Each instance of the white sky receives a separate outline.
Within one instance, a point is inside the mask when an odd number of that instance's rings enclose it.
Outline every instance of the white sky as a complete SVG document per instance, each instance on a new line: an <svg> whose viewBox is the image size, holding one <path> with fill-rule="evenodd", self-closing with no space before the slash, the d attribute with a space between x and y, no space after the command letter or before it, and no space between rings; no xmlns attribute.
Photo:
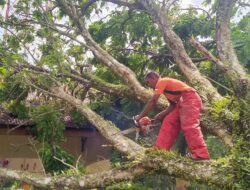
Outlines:
<svg viewBox="0 0 250 190"><path fill-rule="evenodd" d="M203 1L204 0L181 0L181 3L183 7L190 6L188 5L193 5L201 7L201 5Z"/></svg>

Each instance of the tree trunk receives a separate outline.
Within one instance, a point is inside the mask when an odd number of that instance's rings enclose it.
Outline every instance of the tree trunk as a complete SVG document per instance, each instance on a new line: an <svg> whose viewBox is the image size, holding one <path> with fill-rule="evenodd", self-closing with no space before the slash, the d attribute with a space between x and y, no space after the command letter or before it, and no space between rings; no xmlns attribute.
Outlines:
<svg viewBox="0 0 250 190"><path fill-rule="evenodd" d="M178 35L175 34L171 27L171 25L168 17L165 12L164 12L158 7L157 6L154 1L146 0L138 0L143 6L153 19L158 25L161 30L162 33L167 46L174 58L176 63L177 63L182 72L193 86L195 86L199 93L203 98L206 97L209 101L214 100L212 101L217 100L222 97L221 96L208 80L202 76L196 66L195 66L190 58L187 53L181 40Z"/></svg>
<svg viewBox="0 0 250 190"><path fill-rule="evenodd" d="M236 0L219 0L218 8L216 14L216 39L218 54L220 58L224 63L228 65L233 69L240 75L241 75L243 78L246 74L243 68L240 64L238 60L237 56L233 47L233 44L231 39L230 20L233 15L233 8L236 2Z"/></svg>
<svg viewBox="0 0 250 190"><path fill-rule="evenodd" d="M238 80L234 80L233 85L238 96L241 97L245 97L246 95L250 95L250 79L246 72L241 64L240 64L235 51L233 47L233 44L231 39L230 20L233 14L233 9L236 2L236 0L219 0L219 2L216 14L216 40L219 57L226 66L232 69L233 69L234 72L238 74L237 78L236 79Z"/></svg>

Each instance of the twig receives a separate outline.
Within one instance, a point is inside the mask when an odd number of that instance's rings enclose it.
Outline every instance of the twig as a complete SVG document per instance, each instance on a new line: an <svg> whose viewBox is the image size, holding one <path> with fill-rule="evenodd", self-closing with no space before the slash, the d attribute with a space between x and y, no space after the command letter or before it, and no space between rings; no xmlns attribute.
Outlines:
<svg viewBox="0 0 250 190"><path fill-rule="evenodd" d="M250 3L240 2L238 2L239 5L243 7L247 7L245 6L250 7Z"/></svg>
<svg viewBox="0 0 250 190"><path fill-rule="evenodd" d="M39 160L40 160L41 163L43 163L41 158L36 147L34 142L32 141L33 139L32 138L28 138L29 142L35 151L37 155ZM44 168L44 167L42 167L44 176L46 176L46 172ZM43 166L43 164L41 165Z"/></svg>
<svg viewBox="0 0 250 190"><path fill-rule="evenodd" d="M212 82L220 86L228 91L232 93L233 93L235 92L222 84L216 81L209 77L205 76L205 78L206 78Z"/></svg>
<svg viewBox="0 0 250 190"><path fill-rule="evenodd" d="M30 122L29 120L27 121L25 121L22 123L13 128L9 129L7 132L8 134L22 126Z"/></svg>
<svg viewBox="0 0 250 190"><path fill-rule="evenodd" d="M120 114L124 117L129 120L131 120L133 119L124 113L112 107L110 107L110 109Z"/></svg>
<svg viewBox="0 0 250 190"><path fill-rule="evenodd" d="M207 18L208 16L211 21L212 19L212 18L209 12L204 9L197 7L192 7L188 8L183 8L179 10L200 10L206 13L207 14Z"/></svg>
<svg viewBox="0 0 250 190"><path fill-rule="evenodd" d="M30 51L29 49L22 41L16 34L6 27L3 27L1 24L0 27L3 28L9 32L14 36L15 36L16 39L21 43L22 43L23 46L28 52L32 58L36 63L39 63L37 59L35 57Z"/></svg>
<svg viewBox="0 0 250 190"><path fill-rule="evenodd" d="M77 161L76 162L76 166L75 167L78 172L79 168L78 168L80 160L82 156L82 155L81 153L78 157Z"/></svg>
<svg viewBox="0 0 250 190"><path fill-rule="evenodd" d="M78 174L79 172L75 166L74 168L74 166L67 163L63 160L55 156L53 156L54 159L59 161L63 164L71 168L72 169Z"/></svg>
<svg viewBox="0 0 250 190"><path fill-rule="evenodd" d="M27 85L29 85L35 88L40 91L45 93L54 97L59 97L55 94L50 92L35 85L30 81L27 79L26 80Z"/></svg>
<svg viewBox="0 0 250 190"><path fill-rule="evenodd" d="M225 73L227 73L229 70L224 64L211 53L203 46L196 40L195 41L194 37L191 37L189 41L190 41L191 45L195 48L201 53L209 60L216 64L217 65L219 69Z"/></svg>
<svg viewBox="0 0 250 190"><path fill-rule="evenodd" d="M170 10L168 9L178 0L170 0L166 1L164 0L163 3L163 4L162 8L166 10Z"/></svg>

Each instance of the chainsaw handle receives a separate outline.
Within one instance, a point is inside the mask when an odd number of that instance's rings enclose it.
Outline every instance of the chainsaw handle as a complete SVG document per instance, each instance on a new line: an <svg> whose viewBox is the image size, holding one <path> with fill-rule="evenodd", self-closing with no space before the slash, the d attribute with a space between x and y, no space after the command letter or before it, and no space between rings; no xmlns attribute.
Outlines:
<svg viewBox="0 0 250 190"><path fill-rule="evenodd" d="M139 123L135 118L135 116L132 117L134 123L136 127L140 128Z"/></svg>

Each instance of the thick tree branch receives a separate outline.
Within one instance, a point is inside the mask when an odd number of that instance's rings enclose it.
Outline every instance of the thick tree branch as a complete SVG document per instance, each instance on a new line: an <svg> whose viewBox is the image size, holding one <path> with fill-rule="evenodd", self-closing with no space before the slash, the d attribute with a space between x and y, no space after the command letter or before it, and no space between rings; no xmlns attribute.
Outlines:
<svg viewBox="0 0 250 190"><path fill-rule="evenodd" d="M230 21L231 18L233 13L233 8L236 2L236 0L229 0L225 1L223 0L219 0L218 8L216 14L216 37L217 47L220 59L224 62L228 64L231 64L232 68L236 70L240 75L245 73L243 69L240 65L238 59L234 50L231 38Z"/></svg>
<svg viewBox="0 0 250 190"><path fill-rule="evenodd" d="M108 121L107 121L102 117L90 109L87 105L87 103L85 103L79 99L78 99L67 93L66 92L63 85L56 81L53 81L58 84L57 85L57 86L52 87L48 90L46 90L37 86L30 82L29 85L49 95L63 100L67 102L76 108L91 124L95 126L105 139L110 143L120 152L126 155L130 159L134 159L138 157L139 156L143 156L146 149L136 143L130 139L124 136L123 135L119 129L112 122Z"/></svg>
<svg viewBox="0 0 250 190"><path fill-rule="evenodd" d="M161 10L169 10L170 8L177 0L166 0L168 1L163 1L163 9Z"/></svg>
<svg viewBox="0 0 250 190"><path fill-rule="evenodd" d="M132 180L136 177L141 175L145 172L144 168L137 166L125 168L118 169L114 169L106 172L102 172L94 174L84 175L59 176L50 177L36 176L35 174L23 171L19 171L9 170L2 168L0 168L0 177L4 179L9 179L16 180L28 183L38 187L49 189L65 189L67 188L72 190L85 189L91 189L100 187L104 187L111 184L121 182L121 181Z"/></svg>
<svg viewBox="0 0 250 190"><path fill-rule="evenodd" d="M209 60L216 64L217 68L224 72L222 73L227 75L229 80L231 80L232 85L233 85L235 90L235 94L239 93L238 92L238 87L239 83L243 80L235 71L227 65L226 65L219 59L218 59L214 56L200 43L192 37L191 36L190 41L191 45L199 51L203 55Z"/></svg>
<svg viewBox="0 0 250 190"><path fill-rule="evenodd" d="M201 124L202 129L206 130L206 132L207 132L214 135L220 139L227 147L232 148L234 144L233 145L233 140L231 135L229 133L226 128L227 127L223 122L219 122L211 121L211 117L209 112L205 112L207 113L203 114Z"/></svg>
<svg viewBox="0 0 250 190"><path fill-rule="evenodd" d="M224 73L228 72L229 68L228 68L218 59L211 54L213 53L211 53L199 42L193 37L191 37L189 41L193 47L199 51L204 56L209 60L216 64L219 69Z"/></svg>
<svg viewBox="0 0 250 190"><path fill-rule="evenodd" d="M89 0L88 2L84 4L81 8L81 12L84 14L89 7L93 4L99 0Z"/></svg>
<svg viewBox="0 0 250 190"><path fill-rule="evenodd" d="M65 92L63 86L58 83L60 85L55 87L51 88L51 92L57 97L69 103L73 106L77 108L82 115L92 124L96 127L105 138L117 149L122 153L126 155L131 158L136 157L139 155L143 154L144 150L144 148L140 146L129 138L125 137L121 134L119 129L112 123L105 120L100 116L93 111L84 103L80 100L70 95Z"/></svg>
<svg viewBox="0 0 250 190"><path fill-rule="evenodd" d="M209 101L213 100L217 100L222 97L221 96L208 80L202 76L196 66L195 66L185 50L184 46L181 40L174 32L171 27L171 24L167 15L163 11L158 8L154 1L146 0L140 0L136 1L139 2L151 16L153 20L157 23L162 33L167 46L174 58L176 63L177 63L183 73L189 81L192 84L196 87L202 97L204 98L206 97Z"/></svg>
<svg viewBox="0 0 250 190"><path fill-rule="evenodd" d="M79 75L74 72L76 71L70 71L73 73L63 74L58 74L62 76L70 78L81 83L86 83L93 85L94 88L103 92L114 95L118 95L120 97L125 97L130 98L137 99L143 102L147 102L148 101L150 97L149 95L149 98L144 98L144 96L140 94L139 95L135 95L133 91L128 87L106 83L99 79L95 77L88 74L84 74L81 76L77 76ZM207 131L216 136L220 138L224 144L230 147L232 147L232 138L228 132L227 131L227 126L224 126L223 123L214 125L208 122L202 122L202 127ZM18 68L20 69L25 68L33 70L38 72L45 73L50 73L48 70L40 67L28 64L18 64ZM157 104L158 108L163 109L167 106L165 101L160 101L158 105ZM209 121L210 116L208 112L206 112L203 119L205 121ZM144 93L150 93L146 91L145 91Z"/></svg>
<svg viewBox="0 0 250 190"><path fill-rule="evenodd" d="M239 6L244 7L250 7L250 3L247 3L239 1L239 3L238 1Z"/></svg>
<svg viewBox="0 0 250 190"><path fill-rule="evenodd" d="M196 40L192 37L191 39L190 37L190 42L192 46L198 50L203 55L209 60L216 64L217 68L221 70L223 74L227 74L226 75L231 82L231 83L234 87L235 93L236 95L238 92L238 85L240 80L241 82L241 79L237 73L232 69L225 65L218 59L214 56L204 47Z"/></svg>
<svg viewBox="0 0 250 190"><path fill-rule="evenodd" d="M0 167L0 177L7 179L13 179L26 182L35 185L36 187L40 187L50 189L64 189L65 187L73 190L76 189L88 189L104 187L111 184L116 183L123 181L130 180L134 180L138 176L140 176L146 173L151 174L165 174L182 178L191 181L197 181L201 183L206 183L213 184L219 187L230 188L233 184L230 177L230 173L227 166L218 171L219 164L214 161L194 161L174 155L170 152L162 152L154 151L149 153L150 154L135 160L135 162L128 165L124 165L122 168L118 168L112 169L108 171L91 174L87 175L65 176L44 177L40 176L36 176L28 172L8 170Z"/></svg>
<svg viewBox="0 0 250 190"><path fill-rule="evenodd" d="M233 44L231 39L230 20L232 16L233 12L233 9L236 2L236 0L219 0L219 2L216 14L216 38L217 48L219 56L223 63L233 70L234 72L238 74L238 78L240 79L235 85L239 86L241 89L246 88L248 88L247 89L245 93L240 95L244 97L245 95L250 93L250 79L247 74L242 65L240 64L235 51L233 47Z"/></svg>
<svg viewBox="0 0 250 190"><path fill-rule="evenodd" d="M58 0L59 5L61 6L73 21L76 25L81 35L84 39L86 43L85 46L90 49L93 53L100 61L111 69L122 78L127 85L136 93L134 94L141 94L144 90L145 89L141 86L132 70L120 63L104 50L94 41L88 31L85 27L85 25L83 21L79 16L79 14L73 14L75 13L71 11L70 5L66 1L62 0ZM150 96L150 95L146 93L145 98Z"/></svg>
<svg viewBox="0 0 250 190"><path fill-rule="evenodd" d="M82 73L81 75L76 72L73 70L71 70L70 73L60 73L56 76L60 77L64 77L69 78L82 84L87 84L96 89L100 91L111 95L115 95L121 97L133 98L137 98L137 100L144 101L145 103L145 99L142 99L143 98L139 96L137 97L132 90L125 85L117 85L106 82L97 77L92 75L88 73ZM47 69L33 65L27 64L18 64L18 67L21 68L26 68L32 70L30 71L35 71L43 73L49 73L51 72Z"/></svg>

